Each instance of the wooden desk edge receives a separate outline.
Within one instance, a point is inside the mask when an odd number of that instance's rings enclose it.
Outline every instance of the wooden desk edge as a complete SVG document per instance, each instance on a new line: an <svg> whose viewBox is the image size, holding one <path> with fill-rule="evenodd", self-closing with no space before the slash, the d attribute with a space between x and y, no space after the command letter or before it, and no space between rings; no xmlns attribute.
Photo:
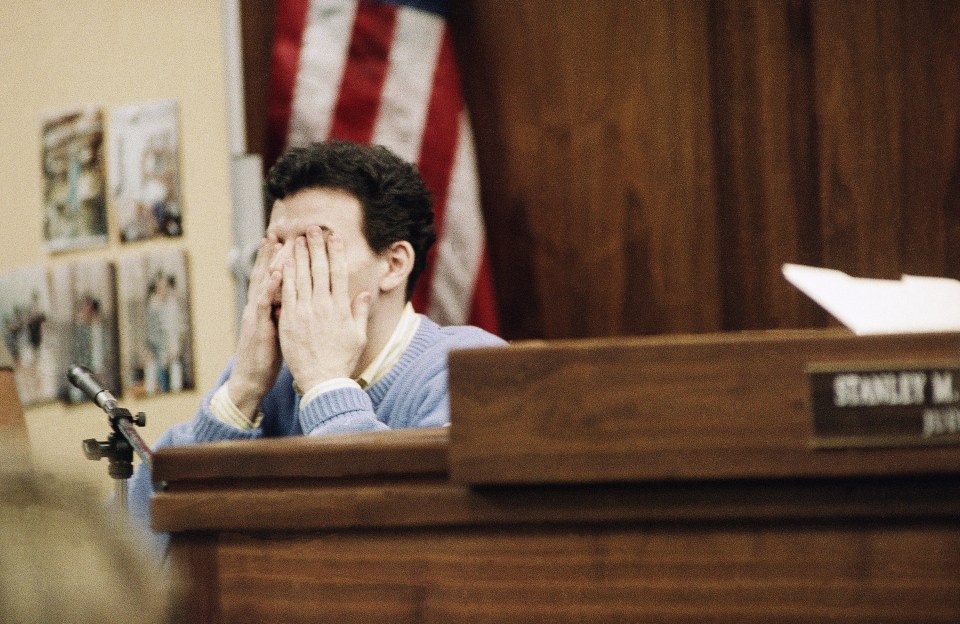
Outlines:
<svg viewBox="0 0 960 624"><path fill-rule="evenodd" d="M447 471L449 435L447 427L309 437L305 436L239 441L230 441L160 449L153 455L154 480L168 483L225 479L356 477L389 474L432 474Z"/></svg>

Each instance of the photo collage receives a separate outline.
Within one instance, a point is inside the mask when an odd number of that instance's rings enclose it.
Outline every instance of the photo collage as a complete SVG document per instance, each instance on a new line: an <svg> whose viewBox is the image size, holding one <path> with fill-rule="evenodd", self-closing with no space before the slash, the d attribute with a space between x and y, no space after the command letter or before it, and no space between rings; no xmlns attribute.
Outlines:
<svg viewBox="0 0 960 624"><path fill-rule="evenodd" d="M47 260L0 273L0 327L4 345L12 357L16 382L23 406L59 400L74 404L88 399L66 380L70 365L84 365L114 396L144 396L193 389L193 354L187 253L174 242L183 234L177 101L161 100L109 108L87 105L46 113L41 123L43 234ZM139 250L137 243L151 240L161 242Z"/></svg>

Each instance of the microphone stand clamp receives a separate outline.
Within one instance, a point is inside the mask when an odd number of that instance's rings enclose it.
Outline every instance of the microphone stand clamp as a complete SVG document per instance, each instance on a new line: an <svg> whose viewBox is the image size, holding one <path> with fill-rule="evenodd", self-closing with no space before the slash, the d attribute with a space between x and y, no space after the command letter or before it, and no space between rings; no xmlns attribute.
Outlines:
<svg viewBox="0 0 960 624"><path fill-rule="evenodd" d="M127 408L112 406L107 410L112 431L106 441L100 441L94 438L83 440L82 446L85 457L90 460L96 461L105 458L109 461L108 472L109 476L116 480L115 485L116 498L121 510L126 511L127 505L127 490L125 481L133 475L133 468L134 446L127 440L131 432L135 435L131 425L143 427L146 423L146 414L139 411L134 417ZM124 435L124 429L129 433Z"/></svg>

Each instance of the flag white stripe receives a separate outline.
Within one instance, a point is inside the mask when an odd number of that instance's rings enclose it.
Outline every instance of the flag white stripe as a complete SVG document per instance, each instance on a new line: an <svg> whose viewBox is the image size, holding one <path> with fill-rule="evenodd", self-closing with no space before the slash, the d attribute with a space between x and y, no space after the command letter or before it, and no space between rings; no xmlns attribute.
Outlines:
<svg viewBox="0 0 960 624"><path fill-rule="evenodd" d="M299 65L294 90L288 141L288 146L301 146L314 141L328 138L346 63L357 7L356 2L344 2L340 0L313 0L310 5L302 41Z"/></svg>
<svg viewBox="0 0 960 624"><path fill-rule="evenodd" d="M458 143L449 186L443 231L439 239L430 297L429 316L441 324L463 324L468 321L473 292L480 265L485 243L485 231L480 206L477 170L473 146L473 136L467 112L463 110L460 114Z"/></svg>
<svg viewBox="0 0 960 624"><path fill-rule="evenodd" d="M485 237L472 132L466 110L461 110L458 121L459 131L443 217L443 230L438 241L426 313L440 324L463 324L469 321L473 295L485 248ZM387 69L371 142L387 146L405 160L416 163L419 159L445 26L443 19L424 11L400 7L397 12ZM298 69L292 99L287 145L296 146L329 138L345 70L358 7L357 0L311 0L302 42Z"/></svg>
<svg viewBox="0 0 960 624"><path fill-rule="evenodd" d="M444 24L442 18L424 11L400 7L398 11L387 72L372 140L372 143L384 145L408 162L417 162L424 133L436 65L442 39Z"/></svg>

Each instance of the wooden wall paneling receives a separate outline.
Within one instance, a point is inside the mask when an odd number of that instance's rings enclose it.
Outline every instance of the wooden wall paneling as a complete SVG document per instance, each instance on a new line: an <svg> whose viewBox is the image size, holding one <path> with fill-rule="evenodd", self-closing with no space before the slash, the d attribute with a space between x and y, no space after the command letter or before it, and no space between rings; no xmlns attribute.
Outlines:
<svg viewBox="0 0 960 624"><path fill-rule="evenodd" d="M629 3L631 19L615 33L620 57L624 57L622 104L624 112L623 175L627 207L624 225L624 249L628 268L622 334L649 334L710 331L720 329L722 324L717 259L718 254L716 200L710 107L707 7L705 2Z"/></svg>
<svg viewBox="0 0 960 624"><path fill-rule="evenodd" d="M959 52L954 29L960 19L960 6L938 2L863 3L827 2L814 4L819 123L822 130L822 199L827 217L824 234L827 264L866 276L894 278L905 272L939 275L957 275L958 268L947 263L949 247L957 242L957 195L949 190L957 165L957 112L960 101L955 66Z"/></svg>
<svg viewBox="0 0 960 624"><path fill-rule="evenodd" d="M516 75L509 71L508 57L520 55L521 44L518 40L526 37L525 28L516 26L515 5L496 11L504 18L486 17L483 3L479 0L459 0L450 4L448 22L455 47L464 95L473 126L484 216L486 221L488 250L500 314L501 332L504 337L543 337L539 299L535 295L536 276L533 262L534 236L528 202L512 172L518 167L531 166L539 162L523 163L512 148L511 132L520 116L519 98L513 97L513 89L523 87L526 72ZM535 64L527 59L527 71L534 72ZM535 46L528 52L537 55L540 49Z"/></svg>
<svg viewBox="0 0 960 624"><path fill-rule="evenodd" d="M933 19L938 48L931 52L940 69L932 87L939 92L951 94L951 102L940 105L944 121L943 136L947 142L941 146L941 151L937 154L947 162L948 174L945 180L945 191L939 205L943 218L944 240L943 261L943 275L960 279L960 105L956 104L956 99L960 98L960 75L954 70L960 63L956 34L960 29L960 11L954 3L936 3ZM934 63L931 58L925 62Z"/></svg>
<svg viewBox="0 0 960 624"><path fill-rule="evenodd" d="M264 155L266 151L266 128L268 93L270 82L270 67L274 29L276 0L241 0L240 5L246 131L247 153ZM264 162L264 169L269 168L273 163Z"/></svg>
<svg viewBox="0 0 960 624"><path fill-rule="evenodd" d="M774 2L712 2L710 8L711 94L716 155L718 264L723 306L723 328L730 330L825 326L826 314L784 279L780 270L784 262L821 265L820 219L811 36L808 3L782 0Z"/></svg>
<svg viewBox="0 0 960 624"><path fill-rule="evenodd" d="M907 94L904 87L902 62L904 47L900 26L903 4L874 2L852 3L839 1L812 4L815 39L815 66L821 171L820 175L824 256L825 265L859 275L880 278L899 278L903 264L900 241L903 224L901 210L905 197L902 111Z"/></svg>
<svg viewBox="0 0 960 624"><path fill-rule="evenodd" d="M510 337L530 322L529 313L535 313L544 337L617 333L619 328L625 266L622 249L623 199L618 192L621 136L614 92L623 74L623 61L616 54L610 30L620 28L617 6L604 2L586 9L571 2L565 11L549 3L517 3L506 11L488 12L482 3L459 3L451 17L463 74L468 105L474 113L485 206L490 221L492 254L502 270L495 275L506 311L503 332Z"/></svg>
<svg viewBox="0 0 960 624"><path fill-rule="evenodd" d="M580 95L596 87L590 76L581 76L578 82L583 89L582 93L572 93L562 85L573 85L558 76L577 74L574 52L565 47L571 40L555 25L551 28L535 28L526 36L518 36L524 47L535 47L551 56L549 64L538 63L531 68L526 62L536 59L524 48L513 59L513 70L527 85L520 93L504 83L525 106L515 126L509 128L510 150L522 165L512 167L521 200L528 211L528 225L532 235L531 259L534 271L534 283L521 287L536 297L544 337L550 338L565 335L586 335L586 318L598 312L589 310L590 295L601 288L597 277L608 285L618 279L617 275L590 275L590 265L584 252L595 240L591 227L585 227L594 211L585 188L591 184L589 177L596 172L580 160L591 153L589 133L592 120L583 119L581 124L571 118L572 111L565 107L584 105ZM550 15L540 6L540 15L531 16L530 21L549 19ZM584 31L581 36L597 36L597 32ZM595 306L605 307L605 302L593 300ZM619 207L611 206L611 211L617 211Z"/></svg>
<svg viewBox="0 0 960 624"><path fill-rule="evenodd" d="M904 42L903 75L905 96L902 111L904 167L904 199L902 205L901 249L904 273L960 277L960 257L955 253L960 245L960 202L954 180L960 165L960 74L955 70L960 64L960 7L955 3L926 0L904 4L900 19L901 36Z"/></svg>
<svg viewBox="0 0 960 624"><path fill-rule="evenodd" d="M453 16L468 103L474 113L485 208L491 231L491 244L504 313L504 334L510 337L559 337L719 329L716 280L707 74L704 3L592 3L588 9L578 2L564 8L551 3L522 3L506 14L484 11L481 3L459 2Z"/></svg>

